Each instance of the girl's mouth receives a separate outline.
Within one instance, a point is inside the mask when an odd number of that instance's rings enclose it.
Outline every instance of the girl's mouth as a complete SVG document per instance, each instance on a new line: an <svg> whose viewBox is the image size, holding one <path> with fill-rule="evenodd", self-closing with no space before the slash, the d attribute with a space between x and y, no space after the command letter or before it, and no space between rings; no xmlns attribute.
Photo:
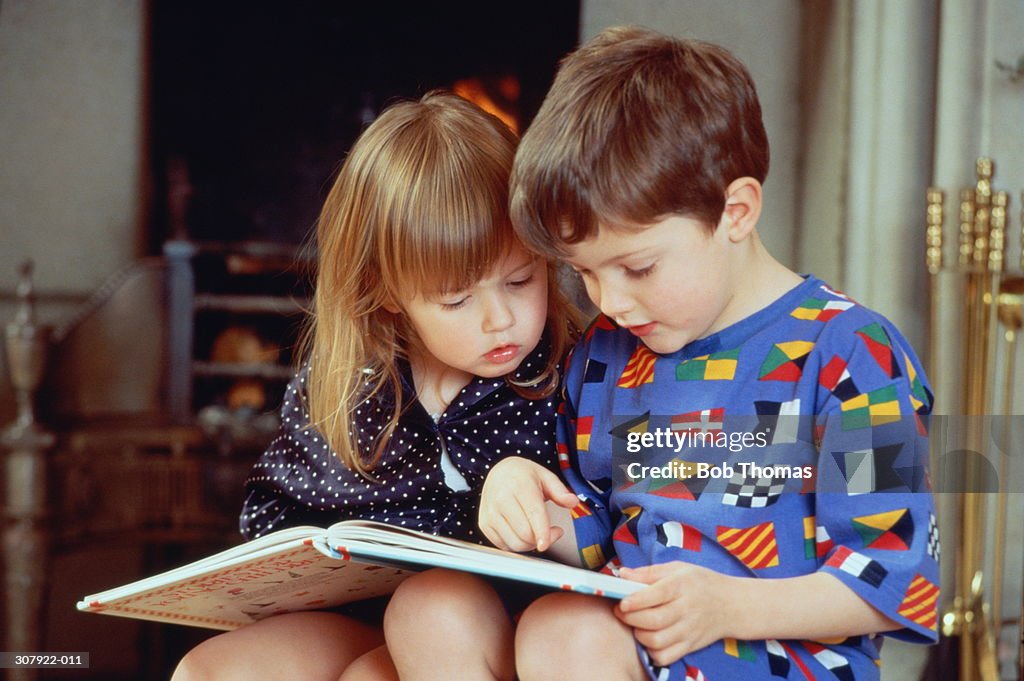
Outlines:
<svg viewBox="0 0 1024 681"><path fill-rule="evenodd" d="M504 364L516 357L519 351L519 345L507 344L493 349L484 355L485 359L494 364Z"/></svg>

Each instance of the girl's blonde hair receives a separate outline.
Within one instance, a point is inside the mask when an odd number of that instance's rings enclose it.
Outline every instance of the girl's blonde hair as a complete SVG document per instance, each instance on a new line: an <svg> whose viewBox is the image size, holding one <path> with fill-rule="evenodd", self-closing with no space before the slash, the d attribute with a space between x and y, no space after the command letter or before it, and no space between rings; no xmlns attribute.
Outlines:
<svg viewBox="0 0 1024 681"><path fill-rule="evenodd" d="M350 151L327 198L317 226L318 264L313 309L303 340L303 357L310 363L306 384L311 425L317 428L345 466L367 477L380 459L402 413L409 405L403 403L402 379L398 363L419 340L401 310L403 302L420 293L455 291L470 287L518 243L508 217L508 181L518 139L506 126L468 101L451 94L431 92L418 101L397 103L384 111L362 134ZM574 316L559 289L550 264L547 334L552 348L542 373L523 384L509 382L521 395L533 399L550 396L558 384L558 364L571 339ZM358 404L378 394L393 397L393 411L369 451L360 452L352 419Z"/></svg>

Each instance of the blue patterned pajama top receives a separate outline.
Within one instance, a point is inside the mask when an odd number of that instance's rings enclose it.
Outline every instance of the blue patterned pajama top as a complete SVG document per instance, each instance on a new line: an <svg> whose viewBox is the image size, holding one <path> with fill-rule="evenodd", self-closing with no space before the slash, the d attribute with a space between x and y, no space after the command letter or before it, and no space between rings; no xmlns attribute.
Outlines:
<svg viewBox="0 0 1024 681"><path fill-rule="evenodd" d="M810 276L804 282L752 316L669 355L657 355L606 317L597 317L573 352L566 373L565 402L558 420L559 458L563 474L583 502L574 513L577 538L585 562L591 567L642 566L673 561L689 562L730 575L769 580L826 571L903 628L885 635L925 644L937 640L938 540L928 473L926 422L933 401L920 365L908 343L889 321ZM756 679L878 679L880 636L858 636L836 641L719 641L664 668L653 667L640 649L652 678L660 681Z"/></svg>

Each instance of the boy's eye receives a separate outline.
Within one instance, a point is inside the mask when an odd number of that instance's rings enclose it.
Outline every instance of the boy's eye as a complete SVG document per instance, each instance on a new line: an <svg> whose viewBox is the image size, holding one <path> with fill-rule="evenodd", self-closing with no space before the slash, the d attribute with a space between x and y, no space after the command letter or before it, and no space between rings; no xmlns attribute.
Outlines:
<svg viewBox="0 0 1024 681"><path fill-rule="evenodd" d="M655 263L642 268L634 268L624 267L625 272L627 277L635 279L639 279L648 276L654 271Z"/></svg>

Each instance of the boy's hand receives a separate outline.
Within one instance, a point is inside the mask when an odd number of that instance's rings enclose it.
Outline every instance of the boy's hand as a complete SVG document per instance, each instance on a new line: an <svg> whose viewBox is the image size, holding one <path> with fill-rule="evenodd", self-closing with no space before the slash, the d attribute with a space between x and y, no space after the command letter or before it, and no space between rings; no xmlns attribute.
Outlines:
<svg viewBox="0 0 1024 681"><path fill-rule="evenodd" d="M498 548L515 551L539 550L543 552L563 535L561 528L552 526L545 506L546 499L568 509L575 507L580 501L560 480L555 474L535 462L519 457L508 457L495 465L487 475L482 490L479 517L479 527L486 537Z"/></svg>
<svg viewBox="0 0 1024 681"><path fill-rule="evenodd" d="M616 606L614 612L621 621L634 629L635 639L646 647L652 661L659 666L667 666L689 653L700 649L727 636L731 619L735 616L730 599L734 578L695 565L679 562L672 562L634 569L622 568L620 575L626 579L652 585L625 598Z"/></svg>

